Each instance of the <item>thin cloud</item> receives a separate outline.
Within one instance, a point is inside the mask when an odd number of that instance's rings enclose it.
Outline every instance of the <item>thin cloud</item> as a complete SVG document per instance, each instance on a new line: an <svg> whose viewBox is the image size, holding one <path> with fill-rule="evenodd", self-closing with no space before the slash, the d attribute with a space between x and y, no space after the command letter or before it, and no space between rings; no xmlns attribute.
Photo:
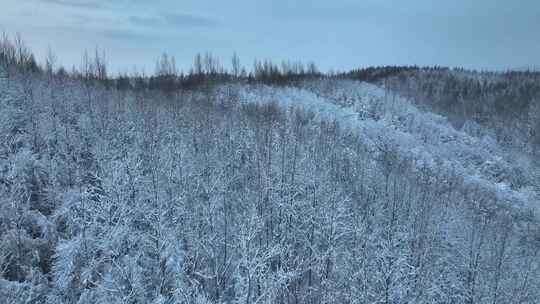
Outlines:
<svg viewBox="0 0 540 304"><path fill-rule="evenodd" d="M109 29L103 31L104 36L108 38L116 40L131 41L139 41L137 42L144 41L154 40L157 38L156 37L143 34L135 32L129 30L117 29Z"/></svg>
<svg viewBox="0 0 540 304"><path fill-rule="evenodd" d="M218 24L216 21L212 19L192 14L163 14L159 16L131 16L128 18L128 22L134 25L144 27L168 26L171 27L212 27Z"/></svg>
<svg viewBox="0 0 540 304"><path fill-rule="evenodd" d="M53 4L72 7L83 8L101 8L103 7L102 3L97 2L99 1L78 0L41 0L41 1Z"/></svg>
<svg viewBox="0 0 540 304"><path fill-rule="evenodd" d="M163 20L155 17L149 17L135 16L131 16L127 19L131 24L139 26L152 27L156 26L163 25Z"/></svg>
<svg viewBox="0 0 540 304"><path fill-rule="evenodd" d="M212 27L218 24L215 20L209 18L191 14L167 14L163 16L165 21L169 25L173 26L196 27Z"/></svg>

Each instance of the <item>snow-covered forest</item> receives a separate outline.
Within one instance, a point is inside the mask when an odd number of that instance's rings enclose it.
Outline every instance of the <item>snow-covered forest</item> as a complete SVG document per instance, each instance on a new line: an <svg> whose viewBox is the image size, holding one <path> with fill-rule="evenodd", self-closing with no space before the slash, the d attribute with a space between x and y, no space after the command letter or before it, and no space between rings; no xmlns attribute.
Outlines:
<svg viewBox="0 0 540 304"><path fill-rule="evenodd" d="M539 223L540 165L537 161L540 141L540 72L491 73L439 68L381 67L330 75L319 72L315 64L256 62L253 68L244 67L235 54L228 70L209 54L197 56L189 73L178 72L174 58L165 54L157 61L155 75L109 75L104 57L97 52L84 56L81 67L69 71L58 66L52 52L39 64L21 39L2 38L0 48L0 303L280 303L284 304L317 303L464 303L469 304L538 303L540 296L540 228Z"/></svg>

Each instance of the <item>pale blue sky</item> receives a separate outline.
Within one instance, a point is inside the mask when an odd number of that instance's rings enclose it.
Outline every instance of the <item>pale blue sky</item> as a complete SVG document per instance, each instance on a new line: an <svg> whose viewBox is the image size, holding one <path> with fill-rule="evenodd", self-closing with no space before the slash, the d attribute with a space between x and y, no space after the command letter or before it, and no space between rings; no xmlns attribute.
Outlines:
<svg viewBox="0 0 540 304"><path fill-rule="evenodd" d="M40 58L50 45L65 65L79 64L83 49L93 49L97 46L106 50L110 67L116 71L129 70L134 66L142 67L152 73L155 60L163 50L175 55L179 66L187 70L196 52L210 51L228 64L231 54L236 50L244 65L251 66L254 58L264 58L314 61L324 70L332 68L340 70L365 66L389 64L406 64L456 66L480 69L501 69L540 65L540 0L456 0L452 1L434 0L337 0L329 1L307 0L250 0L177 0L1 0L0 29L9 33L19 32Z"/></svg>

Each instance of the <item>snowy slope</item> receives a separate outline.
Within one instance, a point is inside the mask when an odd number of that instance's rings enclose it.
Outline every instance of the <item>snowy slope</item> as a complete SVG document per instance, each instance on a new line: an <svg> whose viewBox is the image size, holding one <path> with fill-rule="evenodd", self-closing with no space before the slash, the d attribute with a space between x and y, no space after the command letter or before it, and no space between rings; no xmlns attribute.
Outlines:
<svg viewBox="0 0 540 304"><path fill-rule="evenodd" d="M311 111L321 120L337 120L341 126L363 138L367 147L371 147L372 153L378 153L377 146L390 145L398 149L401 159L412 161L419 170L427 168L434 171L447 170L457 173L463 177L465 183L472 189L482 189L492 194L497 202L511 205L520 209L536 208L539 196L537 192L537 181L533 172L538 172L525 167L531 163L529 159L518 159L498 146L495 139L488 134L474 135L474 125L466 124L463 130L456 130L443 116L421 111L405 99L393 95L374 85L352 81L329 81L325 80L305 82L301 88L292 87L280 88L261 85L239 87L242 102L262 103L275 102L285 108L295 107Z"/></svg>

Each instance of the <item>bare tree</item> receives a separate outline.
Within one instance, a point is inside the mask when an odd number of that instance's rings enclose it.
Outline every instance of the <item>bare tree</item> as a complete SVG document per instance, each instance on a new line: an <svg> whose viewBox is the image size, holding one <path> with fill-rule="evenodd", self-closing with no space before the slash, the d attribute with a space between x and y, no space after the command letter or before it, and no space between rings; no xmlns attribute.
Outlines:
<svg viewBox="0 0 540 304"><path fill-rule="evenodd" d="M241 67L240 60L236 52L234 52L231 62L232 66L232 75L236 78L238 78L240 75L242 67L241 69Z"/></svg>

